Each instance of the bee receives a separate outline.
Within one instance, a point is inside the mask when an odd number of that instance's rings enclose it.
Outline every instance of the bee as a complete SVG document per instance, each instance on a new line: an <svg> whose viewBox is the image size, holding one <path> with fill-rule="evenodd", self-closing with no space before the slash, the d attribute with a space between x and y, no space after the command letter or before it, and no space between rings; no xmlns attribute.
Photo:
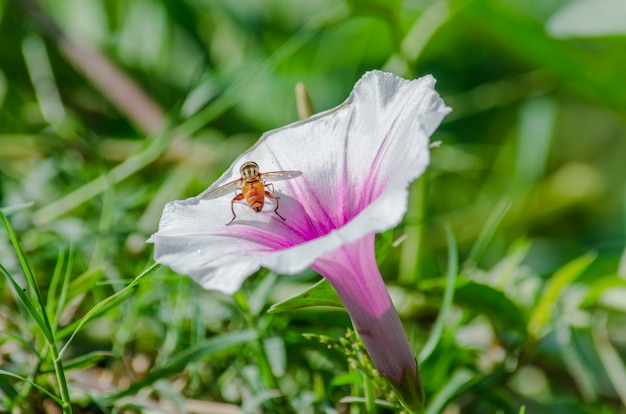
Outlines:
<svg viewBox="0 0 626 414"><path fill-rule="evenodd" d="M299 171L276 171L264 173L260 172L258 164L251 161L246 161L240 168L241 177L228 183L200 195L201 198L216 198L235 188L235 195L231 202L231 209L233 217L227 225L229 225L235 220L236 216L233 204L237 201L245 200L252 209L256 212L261 212L265 202L265 197L275 200L276 206L274 210L275 214L284 221L287 220L278 212L279 204L279 197L275 195L274 185L268 182L290 179L297 177L303 174Z"/></svg>

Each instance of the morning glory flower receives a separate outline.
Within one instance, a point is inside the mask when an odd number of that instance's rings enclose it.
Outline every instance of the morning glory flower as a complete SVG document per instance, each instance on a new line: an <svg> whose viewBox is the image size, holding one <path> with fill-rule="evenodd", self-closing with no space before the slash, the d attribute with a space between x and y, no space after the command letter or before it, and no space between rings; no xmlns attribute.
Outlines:
<svg viewBox="0 0 626 414"><path fill-rule="evenodd" d="M374 234L398 226L407 209L409 184L423 173L429 162L429 138L449 110L434 89L435 81L431 75L411 81L379 71L367 73L358 81L348 99L340 105L302 121L265 133L255 145L237 158L228 170L201 195L166 205L157 232L148 240L155 245L155 260L179 273L188 275L205 288L231 294L238 290L246 278L262 267L284 274L297 274L310 267L327 279L341 298L377 370L390 381L405 404L414 407L423 406L423 393L415 357L398 315L393 306L375 260ZM243 199L230 203L235 195L235 188L225 196L215 190L241 177L240 167L250 161L258 164L262 179L264 172L292 171L288 180L277 181L267 190L278 198L265 197L265 206L256 212Z"/></svg>

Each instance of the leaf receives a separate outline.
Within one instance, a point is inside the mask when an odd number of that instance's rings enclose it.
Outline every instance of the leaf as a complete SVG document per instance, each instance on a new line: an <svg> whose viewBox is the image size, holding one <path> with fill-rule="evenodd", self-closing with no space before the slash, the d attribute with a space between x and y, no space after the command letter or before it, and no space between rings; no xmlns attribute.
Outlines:
<svg viewBox="0 0 626 414"><path fill-rule="evenodd" d="M26 293L26 288L21 287L3 266L0 264L0 271L5 274L9 281L13 286L20 300L27 310L44 335L49 344L55 344L55 340L45 309L45 304L40 290L30 266L13 230L7 218L0 209L0 219L6 230L7 234L22 267L28 283L28 288L34 292L38 303L34 303Z"/></svg>
<svg viewBox="0 0 626 414"><path fill-rule="evenodd" d="M507 296L502 292L490 286L470 281L463 281L457 287L455 301L460 305L487 315L496 326L503 327L517 331L525 335L527 322L524 311Z"/></svg>
<svg viewBox="0 0 626 414"><path fill-rule="evenodd" d="M584 356L575 343L574 336L574 332L571 326L567 324L561 324L556 328L554 336L560 357L582 397L584 401L594 401L598 399L598 385L595 371L596 363L586 363Z"/></svg>
<svg viewBox="0 0 626 414"><path fill-rule="evenodd" d="M0 211L6 216L8 216L14 213L31 208L35 203L31 201L32 202L28 202L14 205L0 208Z"/></svg>
<svg viewBox="0 0 626 414"><path fill-rule="evenodd" d="M626 367L619 352L611 342L608 327L608 313L602 312L595 317L591 327L592 339L598 355L608 377L622 404L626 406Z"/></svg>
<svg viewBox="0 0 626 414"><path fill-rule="evenodd" d="M7 380L4 376L0 374L0 392L1 390L4 398L5 396L6 405L10 405L13 400L17 399L19 394L17 390L10 381Z"/></svg>
<svg viewBox="0 0 626 414"><path fill-rule="evenodd" d="M59 253L59 257L51 280L46 304L48 314L52 316L52 328L54 332L56 332L66 303L68 292L69 282L73 265L73 250L71 247L67 252L63 251ZM65 256L67 256L67 264L61 277L61 272L65 263ZM53 306L56 302L56 307Z"/></svg>
<svg viewBox="0 0 626 414"><path fill-rule="evenodd" d="M78 296L95 288L96 284L104 273L104 270L101 268L93 268L95 269L90 269L86 272L74 278L70 283L68 289L68 299L70 300Z"/></svg>
<svg viewBox="0 0 626 414"><path fill-rule="evenodd" d="M588 253L568 263L556 271L548 282L543 294L529 317L528 328L529 333L536 338L540 337L543 330L550 319L551 313L554 305L558 300L562 292L566 288L596 259L596 253Z"/></svg>
<svg viewBox="0 0 626 414"><path fill-rule="evenodd" d="M285 375L287 371L287 354L285 342L283 338L279 336L272 336L274 337L264 338L263 343L264 351L267 356L272 372L275 377L281 377Z"/></svg>
<svg viewBox="0 0 626 414"><path fill-rule="evenodd" d="M500 201L492 211L476 240L466 261L475 265L479 262L496 232L510 208L512 204L511 200L507 198L500 199Z"/></svg>
<svg viewBox="0 0 626 414"><path fill-rule="evenodd" d="M59 296L57 291L65 263L66 255L64 250L60 250L58 254L56 264L49 283L46 301L46 311L48 315L51 315L53 331L55 330L58 325L58 320L55 314L55 307L57 299ZM60 302L57 306L63 306Z"/></svg>
<svg viewBox="0 0 626 414"><path fill-rule="evenodd" d="M251 314L255 316L258 316L267 303L270 295L276 284L278 276L275 272L270 272L266 277L262 278L259 284L255 286L254 290L250 294L247 301Z"/></svg>
<svg viewBox="0 0 626 414"><path fill-rule="evenodd" d="M291 298L285 300L281 302L277 303L270 307L267 313L283 313L298 309L315 306L323 306L344 307L339 297L332 286L324 278L304 292Z"/></svg>
<svg viewBox="0 0 626 414"><path fill-rule="evenodd" d="M28 313L44 335L49 343L54 343L54 338L52 332L48 328L48 326L34 304L26 293L25 294L26 289L21 287L0 263L0 273L3 273L13 287L15 292L26 309Z"/></svg>
<svg viewBox="0 0 626 414"><path fill-rule="evenodd" d="M33 386L53 400L60 405L63 406L63 401L53 394L44 388L28 379L8 371L0 369L0 376L5 376L18 379L29 384Z"/></svg>
<svg viewBox="0 0 626 414"><path fill-rule="evenodd" d="M135 286L137 286L142 279L152 273L160 267L160 264L155 263L139 275L125 287L119 291L96 304L80 321L74 323L62 330L59 334L62 338L63 337L72 331L72 334L59 354L60 357L67 348L75 336L83 326L93 319L101 315L126 298L126 296L132 292Z"/></svg>
<svg viewBox="0 0 626 414"><path fill-rule="evenodd" d="M453 303L457 274L458 276L458 250L455 238L450 226L446 225L445 228L448 245L448 269L446 279L446 284L442 307L433 326L432 330L426 343L420 352L417 360L422 363L432 354L440 340L443 331L443 327L450 309Z"/></svg>
<svg viewBox="0 0 626 414"><path fill-rule="evenodd" d="M446 385L441 388L433 397L425 412L427 414L434 414L443 412L446 404L468 384L472 380L473 376L472 372L466 369L461 369L452 374Z"/></svg>
<svg viewBox="0 0 626 414"><path fill-rule="evenodd" d="M95 351L64 362L63 367L65 371L72 369L77 369L96 365L99 362L103 360L112 356L112 352L102 351ZM42 373L53 372L54 368L50 367L43 367L40 371Z"/></svg>

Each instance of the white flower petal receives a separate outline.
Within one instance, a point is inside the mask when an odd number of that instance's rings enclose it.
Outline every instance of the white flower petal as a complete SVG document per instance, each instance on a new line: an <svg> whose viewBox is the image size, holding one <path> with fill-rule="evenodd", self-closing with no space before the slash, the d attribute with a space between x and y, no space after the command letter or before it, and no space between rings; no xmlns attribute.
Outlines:
<svg viewBox="0 0 626 414"><path fill-rule="evenodd" d="M241 155L231 166L207 191L239 178L239 167L246 161L255 161L263 172L282 170L297 170L303 173L300 177L275 183L276 194L280 196L279 213L288 220L283 222L274 212L274 200L267 200L263 212L255 213L243 202L235 203L236 219L231 226L225 226L232 217L229 196L205 200L203 195L183 201L172 202L165 208L158 232L149 240L155 243L155 259L176 271L191 276L204 287L230 293L235 292L247 276L263 266L285 274L297 273L307 268L321 255L375 232L383 231L398 224L406 212L409 183L421 175L429 162L429 138L449 110L434 89L435 78L428 76L410 82L391 74L375 71L363 76L347 100L337 107L307 119L264 134L252 148Z"/></svg>

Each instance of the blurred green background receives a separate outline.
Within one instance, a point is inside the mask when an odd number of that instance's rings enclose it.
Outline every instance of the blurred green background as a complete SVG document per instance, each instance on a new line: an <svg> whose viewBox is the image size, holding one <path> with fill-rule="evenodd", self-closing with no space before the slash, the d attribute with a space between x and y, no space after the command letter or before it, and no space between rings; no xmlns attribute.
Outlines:
<svg viewBox="0 0 626 414"><path fill-rule="evenodd" d="M424 179L413 186L411 208L402 226L380 237L381 269L418 353L430 336L442 304L449 248L442 227L449 223L458 242L461 266L438 346L423 362L423 377L432 412L518 412L522 405L531 413L623 413L626 399L626 2L615 0L285 1L167 0L0 0L0 199L43 291L48 292L56 268L70 275L66 298L60 299L59 326L72 328L98 302L110 297L151 264L151 247L143 243L156 229L165 202L199 194L263 132L297 120L295 84L304 83L318 112L343 102L356 80L367 70L383 69L408 78L434 74L440 94L453 110L433 138L443 143L432 151L432 164ZM76 412L103 412L123 408L217 413L240 406L267 411L269 397L249 343L209 352L202 345L213 337L253 327L262 339L283 392L300 412L345 412L341 397L359 391L342 354L303 338L301 332L341 337L350 321L337 310L320 309L265 315L267 307L317 281L315 274L278 278L264 270L243 287L249 305L201 289L189 280L163 269L141 280L128 297L103 310L79 332L68 348L67 356L92 355L85 366L67 372ZM0 283L0 368L37 381L54 392L54 377L37 374L48 357L39 334L9 284ZM15 379L0 378L0 411L23 404L25 412L50 412L44 395ZM19 281L25 282L9 239L0 235L0 262ZM182 360L175 359L188 349L205 349ZM58 331L61 346L72 330Z"/></svg>

